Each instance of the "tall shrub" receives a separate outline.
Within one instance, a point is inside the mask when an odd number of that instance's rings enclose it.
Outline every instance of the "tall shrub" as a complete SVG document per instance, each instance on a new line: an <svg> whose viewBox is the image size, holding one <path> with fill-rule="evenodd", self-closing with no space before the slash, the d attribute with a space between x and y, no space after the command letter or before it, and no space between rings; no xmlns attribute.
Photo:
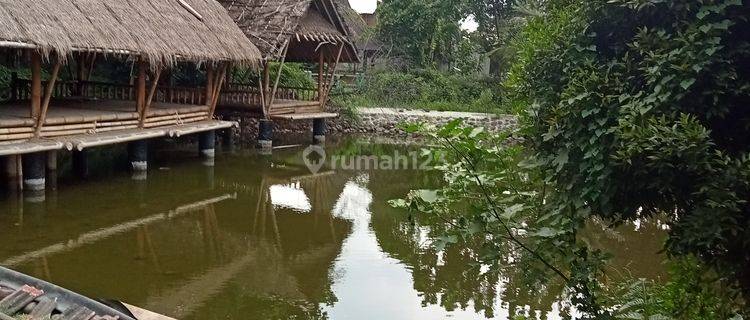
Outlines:
<svg viewBox="0 0 750 320"><path fill-rule="evenodd" d="M506 86L512 94L509 104L524 111L524 135L547 179L554 188L555 218L576 226L593 214L615 223L660 214L670 217L670 235L667 245L668 253L675 255L694 255L739 286L747 299L750 295L750 107L750 2L738 0L552 0L547 15L532 19L515 43L519 58L512 67Z"/></svg>

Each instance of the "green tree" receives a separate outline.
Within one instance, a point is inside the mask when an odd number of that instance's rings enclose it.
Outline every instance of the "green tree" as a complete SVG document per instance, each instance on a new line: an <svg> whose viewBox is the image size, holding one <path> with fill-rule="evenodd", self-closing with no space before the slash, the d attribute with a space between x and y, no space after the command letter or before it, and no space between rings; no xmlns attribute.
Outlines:
<svg viewBox="0 0 750 320"><path fill-rule="evenodd" d="M516 9L518 2L524 0L467 0L467 6L469 15L477 24L477 30L472 33L472 40L482 47L482 52L490 57L491 61L491 72L494 74L499 74L505 64L511 59L512 53L508 46L509 42L520 29L523 24L523 19L520 18L523 14Z"/></svg>
<svg viewBox="0 0 750 320"><path fill-rule="evenodd" d="M403 54L405 58L416 66L431 67L441 63L450 62L454 48L461 38L460 22L465 16L465 9L462 1L457 2L452 0L384 0L378 9L380 38L394 45L394 50Z"/></svg>

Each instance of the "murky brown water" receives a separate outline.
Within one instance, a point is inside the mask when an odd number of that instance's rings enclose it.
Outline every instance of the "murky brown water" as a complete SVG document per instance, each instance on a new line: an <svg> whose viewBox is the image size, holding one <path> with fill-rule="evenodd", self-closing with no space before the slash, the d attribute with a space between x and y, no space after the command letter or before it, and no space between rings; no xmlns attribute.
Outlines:
<svg viewBox="0 0 750 320"><path fill-rule="evenodd" d="M404 195L409 189L435 184L436 178L427 172L412 170L326 170L314 176L301 164L301 148L280 150L268 158L249 151L220 152L213 167L203 165L192 151L160 150L146 181L132 179L127 172L110 169L123 155L116 150L98 155L109 160L85 182L70 177L63 165L57 191L48 191L45 203L31 203L16 195L6 196L0 203L0 264L36 276L92 297L118 299L180 319L447 319L483 319L488 316L503 320L518 309L538 310L537 315L555 315L554 298L526 297L508 292L509 280L501 278L491 284L467 271L469 260L465 250L454 249L439 254L427 245L426 230L410 222L404 213L390 208L385 201ZM615 266L636 276L657 277L661 275L658 256L662 233L650 224L617 232L597 234L589 240L616 252ZM388 153L403 148L350 141L328 145L329 154L367 150L377 153Z"/></svg>

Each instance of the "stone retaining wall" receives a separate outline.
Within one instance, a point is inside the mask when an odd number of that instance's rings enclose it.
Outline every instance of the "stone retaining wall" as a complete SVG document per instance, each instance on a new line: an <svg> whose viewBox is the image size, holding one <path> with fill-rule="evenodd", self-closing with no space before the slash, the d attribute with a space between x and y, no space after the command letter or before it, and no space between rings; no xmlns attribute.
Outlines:
<svg viewBox="0 0 750 320"><path fill-rule="evenodd" d="M328 129L330 134L350 134L355 133L388 136L409 136L400 127L401 123L418 122L424 122L439 125L443 125L457 118L463 119L465 123L475 126L480 126L490 131L496 132L511 129L517 125L517 119L513 116L475 113L426 111L378 108L358 109L358 119L351 119L346 116L328 120ZM253 115L244 114L240 112L225 112L221 114L223 120L236 121L240 123L240 128L236 129L243 142L254 142L258 133L258 119ZM274 135L284 134L312 132L312 120L296 121L285 121L275 120Z"/></svg>

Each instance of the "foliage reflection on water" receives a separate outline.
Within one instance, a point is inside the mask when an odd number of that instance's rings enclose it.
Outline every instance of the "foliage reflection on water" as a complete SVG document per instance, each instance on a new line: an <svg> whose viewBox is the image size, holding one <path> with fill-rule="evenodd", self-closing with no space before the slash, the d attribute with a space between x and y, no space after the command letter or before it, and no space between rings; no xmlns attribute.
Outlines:
<svg viewBox="0 0 750 320"><path fill-rule="evenodd" d="M521 281L524 269L507 261L503 274L487 272L487 268L473 263L478 253L468 244L438 251L429 244L429 231L440 226L409 218L405 213L391 208L386 201L403 196L410 189L433 186L441 180L431 172L409 170L325 171L312 176L302 164L299 149L281 150L269 158L246 150L221 153L214 166L204 166L193 158L191 151L161 150L146 181L100 168L85 184L63 173L58 191L48 191L46 203L25 202L20 195L8 194L1 204L5 212L0 215L0 263L94 297L116 298L182 319L284 319L288 318L375 319L464 319L491 318L506 319L520 313L556 318L563 307L557 300L560 288L550 287L543 291L526 290ZM589 240L617 252L613 267L651 278L661 275L660 267L652 265L660 243L660 230L644 225L642 231L607 234L592 232ZM330 154L382 154L405 148L387 145L365 144L352 140L327 146ZM125 155L106 150L103 157L117 159Z"/></svg>

